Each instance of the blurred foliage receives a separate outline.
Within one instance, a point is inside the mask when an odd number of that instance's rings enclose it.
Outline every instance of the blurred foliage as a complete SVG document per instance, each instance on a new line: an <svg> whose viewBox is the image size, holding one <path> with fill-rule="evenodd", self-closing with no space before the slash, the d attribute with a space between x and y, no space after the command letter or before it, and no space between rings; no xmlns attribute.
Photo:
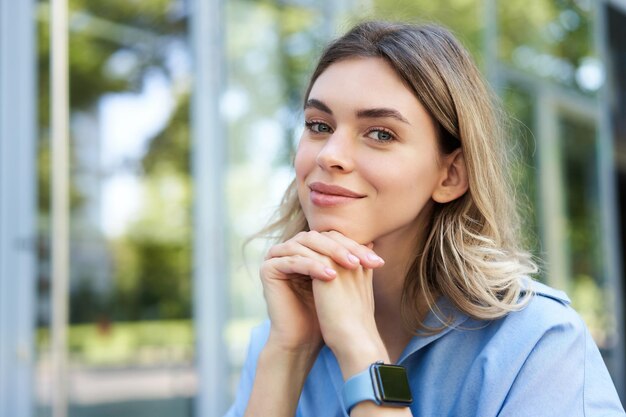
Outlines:
<svg viewBox="0 0 626 417"><path fill-rule="evenodd" d="M502 89L502 99L507 113L511 115L508 128L510 145L509 147L512 158L513 177L515 182L516 197L522 222L521 229L521 234L525 241L525 246L531 250L537 260L543 257L541 240L539 233L539 212L537 167L536 163L537 145L532 129L535 125L534 114L534 99L532 95L519 85L509 84Z"/></svg>
<svg viewBox="0 0 626 417"><path fill-rule="evenodd" d="M193 363L195 355L195 338L192 320L158 320L125 322L123 321L113 322L104 317L100 317L91 323L70 325L68 329L68 347L72 363L88 367L113 366L118 367L129 366L180 365ZM226 327L225 334L229 346L244 346L241 351L233 350L231 353L244 359L247 352L247 339L250 327L255 325L256 320L231 320ZM50 347L51 340L49 328L39 328L36 333L37 344L40 355L45 355Z"/></svg>
<svg viewBox="0 0 626 417"><path fill-rule="evenodd" d="M45 141L40 140L37 155L37 166L38 206L39 216L47 219L49 210L51 206L51 161L52 155L50 147L50 140ZM81 207L84 202L84 196L73 183L71 185L69 198L69 202L71 210ZM72 152L71 164L70 171L75 167L75 157ZM39 137L47 137L43 135Z"/></svg>
<svg viewBox="0 0 626 417"><path fill-rule="evenodd" d="M535 0L531 8L526 0L498 1L498 54L502 62L532 74L585 92L577 78L577 72L589 58L596 56L593 39L592 14L592 2L588 0Z"/></svg>
<svg viewBox="0 0 626 417"><path fill-rule="evenodd" d="M192 322L188 320L170 320L127 322L111 322L103 317L92 324L73 325L68 328L68 345L71 358L73 362L88 366L124 366L178 364L187 364L192 362L194 341ZM49 328L40 328L37 332L37 339L39 350L42 354L47 351L51 342Z"/></svg>
<svg viewBox="0 0 626 417"><path fill-rule="evenodd" d="M69 25L70 29L69 46L70 90L70 105L72 109L87 109L96 103L106 93L126 91L137 91L141 88L145 72L153 66L167 73L168 43L177 38L186 37L186 22L184 13L174 6L182 7L181 2L169 0L140 0L134 1L112 0L101 2L82 0L70 0L69 5ZM49 9L47 0L40 0L38 12L38 36L40 109L39 114L41 126L48 127L49 107ZM124 74L117 74L108 70L111 58L124 51L133 64Z"/></svg>
<svg viewBox="0 0 626 417"><path fill-rule="evenodd" d="M295 150L293 138L300 125L299 114L302 108L302 96L306 81L317 53L325 39L324 22L318 10L312 7L298 6L290 2L230 1L226 3L227 22L225 35L227 46L227 82L226 97L237 99L225 103L231 105L231 110L226 110L226 118L229 134L229 161L236 166L249 161L250 143L265 140L259 136L258 127L265 123L280 123L276 133L282 140L274 155L268 155L274 165L290 165ZM254 36L250 36L250 28L254 28ZM267 143L273 138L266 138Z"/></svg>
<svg viewBox="0 0 626 417"><path fill-rule="evenodd" d="M393 20L433 23L441 24L449 28L480 62L482 54L483 34L483 1L473 0L442 0L434 2L427 0L373 0L371 9L365 9L356 15L357 19L370 18L381 18Z"/></svg>
<svg viewBox="0 0 626 417"><path fill-rule="evenodd" d="M584 279L593 278L600 287L604 282L604 267L605 259L602 247L602 229L600 200L598 158L596 131L592 120L586 120L574 115L565 115L560 118L559 123L562 137L560 150L562 175L564 184L564 195L566 211L566 227L567 233L566 240L569 246L571 275L575 278L573 281L577 284L576 280L580 276Z"/></svg>
<svg viewBox="0 0 626 417"><path fill-rule="evenodd" d="M190 115L189 110L190 100L189 93L186 92L178 97L177 107L164 129L151 140L145 155L141 162L143 174L149 177L157 175L170 173L189 176L190 172Z"/></svg>
<svg viewBox="0 0 626 417"><path fill-rule="evenodd" d="M114 285L110 291L95 287L92 276L85 275L86 268L73 268L70 316L72 322L88 322L104 317L111 319L180 318L191 316L190 296L190 225L188 110L188 92L177 98L177 111L161 133L153 140L145 160L123 168L135 174L144 170L146 202L141 216L125 237L108 243L113 259L103 253L94 268L100 268L102 263L112 262ZM171 65L171 46L187 42L186 17L183 1L149 0L96 2L84 0L70 0L69 66L71 115L78 111L95 113L100 99L107 94L141 91L147 72L157 71L165 75L172 83L174 76ZM40 230L42 242L49 239L48 213L50 209L49 82L49 2L41 1L38 8L39 115L40 141L38 156L38 175ZM97 167L84 165L77 157L73 145L71 151L71 205L73 214L72 241L87 239L105 241L101 231L77 229L79 208L86 203L87 193L78 186L77 178L87 173L100 175L101 180L114 173L97 172ZM81 251L73 253L72 263L94 262L81 258ZM47 271L41 271L42 279L47 279ZM40 290L48 291L48 285L40 285ZM43 252L44 264L48 253Z"/></svg>
<svg viewBox="0 0 626 417"><path fill-rule="evenodd" d="M143 160L144 173L143 178L143 203L145 208L138 219L131 225L124 236L110 242L115 261L116 293L117 307L114 316L125 320L186 318L191 317L191 202L191 182L189 174L188 123L188 100L184 99L167 127L151 141L150 147Z"/></svg>
<svg viewBox="0 0 626 417"><path fill-rule="evenodd" d="M575 283L570 294L574 306L575 304L577 312L581 315L589 329L596 343L602 348L613 348L616 342L615 335L615 327L616 329L615 317L606 309L607 301L612 301L607 299L607 294L594 278L588 275L580 274L573 277L576 284Z"/></svg>

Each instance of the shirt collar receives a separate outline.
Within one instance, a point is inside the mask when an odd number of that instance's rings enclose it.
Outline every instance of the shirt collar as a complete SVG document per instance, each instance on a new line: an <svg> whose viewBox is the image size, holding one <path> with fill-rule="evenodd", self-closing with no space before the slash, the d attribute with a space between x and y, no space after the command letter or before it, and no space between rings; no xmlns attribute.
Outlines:
<svg viewBox="0 0 626 417"><path fill-rule="evenodd" d="M427 330L418 333L410 340L400 356L397 364L400 364L414 353L442 337L451 331L457 328L466 321L469 317L457 308L445 297L440 297L433 312L431 308L424 322L424 326L428 329L442 329L435 333Z"/></svg>
<svg viewBox="0 0 626 417"><path fill-rule="evenodd" d="M566 305L571 303L571 301L565 292L550 287L538 281L533 280L529 278L524 280L522 285L523 291L527 291L530 289L534 294L545 297L550 298L559 302Z"/></svg>

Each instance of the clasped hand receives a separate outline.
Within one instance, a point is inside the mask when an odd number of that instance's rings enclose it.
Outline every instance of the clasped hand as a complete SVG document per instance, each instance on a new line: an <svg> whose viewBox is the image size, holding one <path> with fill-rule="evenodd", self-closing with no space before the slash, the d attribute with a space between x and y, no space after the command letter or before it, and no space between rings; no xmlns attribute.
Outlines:
<svg viewBox="0 0 626 417"><path fill-rule="evenodd" d="M374 314L373 279L372 270L383 265L384 261L373 251L373 245L361 245L336 231L322 232L311 231L299 233L285 242L275 245L269 250L260 272L265 297L271 322L269 342L287 351L304 352L316 355L324 342L333 350L340 363L347 361L364 346L384 347L377 330Z"/></svg>

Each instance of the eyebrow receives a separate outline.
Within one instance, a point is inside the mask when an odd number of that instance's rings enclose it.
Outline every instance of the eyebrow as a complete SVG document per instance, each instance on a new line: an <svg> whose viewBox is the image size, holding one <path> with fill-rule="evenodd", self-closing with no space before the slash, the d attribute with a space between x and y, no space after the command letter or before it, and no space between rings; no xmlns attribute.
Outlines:
<svg viewBox="0 0 626 417"><path fill-rule="evenodd" d="M366 109L358 110L356 113L357 118L393 118L407 124L411 124L409 122L401 113L394 109L390 108L374 108L370 109ZM308 99L303 109L314 108L329 114L332 115L332 110L323 102L317 99Z"/></svg>
<svg viewBox="0 0 626 417"><path fill-rule="evenodd" d="M315 108L328 114L331 115L333 114L331 110L326 104L319 100L315 99L308 99L304 107L305 110L309 108Z"/></svg>
<svg viewBox="0 0 626 417"><path fill-rule="evenodd" d="M403 117L401 113L394 109L388 108L374 108L370 109L366 109L357 111L357 118L393 118L405 123L410 124L407 119Z"/></svg>

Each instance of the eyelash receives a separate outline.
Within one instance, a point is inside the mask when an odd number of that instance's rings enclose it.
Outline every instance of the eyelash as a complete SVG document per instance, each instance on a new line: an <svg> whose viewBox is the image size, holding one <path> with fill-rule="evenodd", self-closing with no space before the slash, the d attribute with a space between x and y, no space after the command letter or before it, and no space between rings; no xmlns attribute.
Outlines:
<svg viewBox="0 0 626 417"><path fill-rule="evenodd" d="M312 126L318 125L322 125L327 126L330 131L332 131L332 128L326 123L319 121L312 120L310 121L305 121L305 128L314 134L318 134L325 133L327 132L323 132L315 131Z"/></svg>
<svg viewBox="0 0 626 417"><path fill-rule="evenodd" d="M387 140L382 140L373 138L369 138L379 143L383 143L384 144L392 142L396 140L396 135L391 131L387 129L377 127L379 128L373 128L367 131L366 135L368 135L373 132L382 132L388 134L391 138Z"/></svg>
<svg viewBox="0 0 626 417"><path fill-rule="evenodd" d="M396 135L388 129L378 127L370 129L366 132L366 136L374 132L382 132L388 134L391 138L387 140L382 140L373 138L368 136L371 139L378 143L382 144L386 144L392 142L396 140ZM310 131L313 134L322 134L328 132L320 132L313 129L313 126L318 125L323 125L327 127L332 133L332 128L326 123L318 121L313 120L309 121L305 121L305 125L306 129Z"/></svg>

